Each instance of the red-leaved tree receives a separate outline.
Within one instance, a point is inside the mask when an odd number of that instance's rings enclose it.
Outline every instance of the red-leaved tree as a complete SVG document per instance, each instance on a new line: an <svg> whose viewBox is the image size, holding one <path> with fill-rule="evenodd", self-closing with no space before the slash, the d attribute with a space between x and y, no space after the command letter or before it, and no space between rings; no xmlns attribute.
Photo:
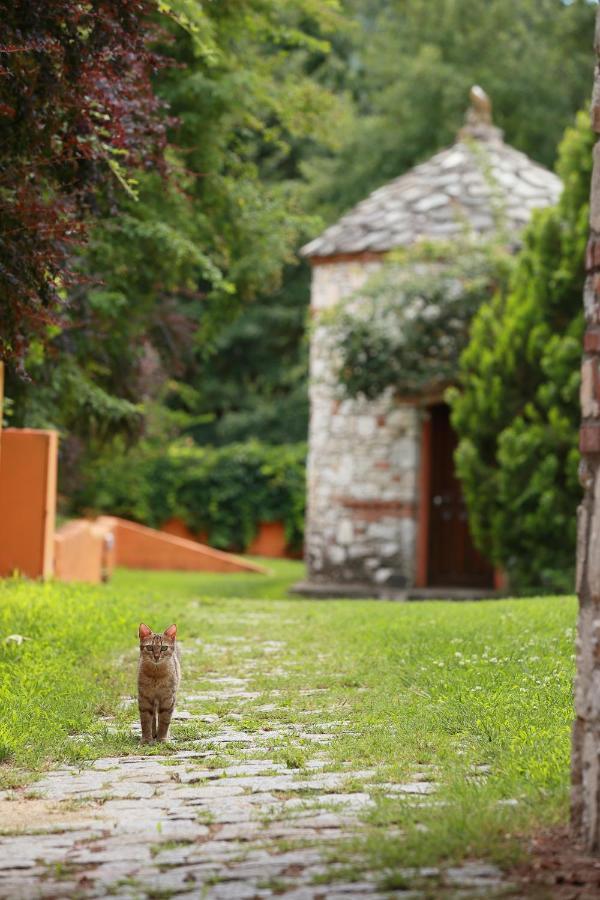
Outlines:
<svg viewBox="0 0 600 900"><path fill-rule="evenodd" d="M94 207L94 198L114 182L129 190L128 178L134 169L161 166L166 127L150 82L159 61L149 48L152 5L148 0L0 0L0 359L10 360L21 368L31 338L59 320L68 285L75 279L72 264L74 247L86 238L86 224Z"/></svg>

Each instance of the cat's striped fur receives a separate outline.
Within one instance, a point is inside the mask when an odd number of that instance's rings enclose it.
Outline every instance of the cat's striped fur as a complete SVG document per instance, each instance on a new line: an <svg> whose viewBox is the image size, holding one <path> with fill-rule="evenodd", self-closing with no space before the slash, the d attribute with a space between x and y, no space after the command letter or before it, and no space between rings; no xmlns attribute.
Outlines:
<svg viewBox="0 0 600 900"><path fill-rule="evenodd" d="M180 679L180 665L178 649L176 643L176 625L172 625L162 633L155 633L143 623L139 627L140 651L138 670L138 702L143 743L148 743L153 740L164 741L168 739L169 728L175 705Z"/></svg>

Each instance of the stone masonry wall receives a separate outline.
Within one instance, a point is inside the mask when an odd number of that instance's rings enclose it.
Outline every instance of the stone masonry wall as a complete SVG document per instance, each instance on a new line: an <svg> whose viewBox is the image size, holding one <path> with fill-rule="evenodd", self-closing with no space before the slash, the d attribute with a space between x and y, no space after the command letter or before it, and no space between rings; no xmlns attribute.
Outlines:
<svg viewBox="0 0 600 900"><path fill-rule="evenodd" d="M592 852L600 852L600 141L595 145L591 195L590 224L591 230L586 259L587 278L584 296L586 327L582 368L580 449L582 454L580 477L586 494L578 512L577 570L577 588L580 606L578 629L575 699L576 718L573 729L572 774L572 823L577 834ZM592 108L592 126L600 134L600 64L596 69ZM595 52L600 53L600 10L596 27Z"/></svg>
<svg viewBox="0 0 600 900"><path fill-rule="evenodd" d="M378 260L320 263L313 268L312 295L313 329L310 360L310 413L306 549L309 577L312 582L368 583L399 588L413 584L415 575L417 496L421 418L415 407L399 404L389 396L377 401L343 399L333 374L334 353L326 324L319 324L320 315L357 291L381 264Z"/></svg>

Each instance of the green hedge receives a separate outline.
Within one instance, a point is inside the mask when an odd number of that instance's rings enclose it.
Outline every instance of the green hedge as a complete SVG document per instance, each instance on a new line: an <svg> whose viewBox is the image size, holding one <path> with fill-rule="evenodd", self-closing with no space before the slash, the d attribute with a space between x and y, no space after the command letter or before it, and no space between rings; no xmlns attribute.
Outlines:
<svg viewBox="0 0 600 900"><path fill-rule="evenodd" d="M253 441L216 448L204 448L180 442L159 448L146 444L90 464L86 468L83 486L73 498L73 512L115 514L156 528L173 516L180 517L194 533L205 532L214 547L245 551L255 535L260 522L280 520L284 523L288 545L295 550L302 545L304 524L306 447L305 443L273 446Z"/></svg>

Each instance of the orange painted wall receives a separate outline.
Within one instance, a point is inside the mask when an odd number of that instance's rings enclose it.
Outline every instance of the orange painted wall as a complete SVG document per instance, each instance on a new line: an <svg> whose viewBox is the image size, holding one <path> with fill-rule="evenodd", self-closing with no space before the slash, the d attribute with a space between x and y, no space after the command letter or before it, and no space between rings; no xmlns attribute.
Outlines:
<svg viewBox="0 0 600 900"><path fill-rule="evenodd" d="M183 520L177 517L173 517L162 524L160 530L161 532L192 541L196 541L201 540L189 528Z"/></svg>
<svg viewBox="0 0 600 900"><path fill-rule="evenodd" d="M115 564L132 568L163 570L175 570L224 572L250 572L264 574L268 573L265 568L235 556L195 542L146 527L136 523L114 517L100 517L97 521L110 527L115 537Z"/></svg>
<svg viewBox="0 0 600 900"><path fill-rule="evenodd" d="M274 558L302 558L302 553L293 553L288 550L285 534L285 527L281 521L259 523L257 534L245 552L249 554ZM161 527L162 532L206 545L206 534L195 534L188 527L183 520L177 517L173 517L164 523Z"/></svg>
<svg viewBox="0 0 600 900"><path fill-rule="evenodd" d="M3 421L4 392L4 364L0 360L0 450L1 448L1 436Z"/></svg>
<svg viewBox="0 0 600 900"><path fill-rule="evenodd" d="M80 581L98 583L109 579L114 563L114 540L111 532L106 526L83 519L67 522L55 535L54 548L54 574L56 578L65 581Z"/></svg>
<svg viewBox="0 0 600 900"><path fill-rule="evenodd" d="M29 577L50 577L53 571L54 532L55 518L58 436L56 432L30 429L11 429L2 430L0 452L0 576L10 575L16 570Z"/></svg>
<svg viewBox="0 0 600 900"><path fill-rule="evenodd" d="M207 533L203 531L197 533L193 533L183 520L178 517L172 517L161 526L160 531L205 545L209 546Z"/></svg>
<svg viewBox="0 0 600 900"><path fill-rule="evenodd" d="M284 558L287 554L287 546L284 526L282 522L274 521L276 522L264 522L259 525L258 531L255 537L247 549L247 553L274 558Z"/></svg>

